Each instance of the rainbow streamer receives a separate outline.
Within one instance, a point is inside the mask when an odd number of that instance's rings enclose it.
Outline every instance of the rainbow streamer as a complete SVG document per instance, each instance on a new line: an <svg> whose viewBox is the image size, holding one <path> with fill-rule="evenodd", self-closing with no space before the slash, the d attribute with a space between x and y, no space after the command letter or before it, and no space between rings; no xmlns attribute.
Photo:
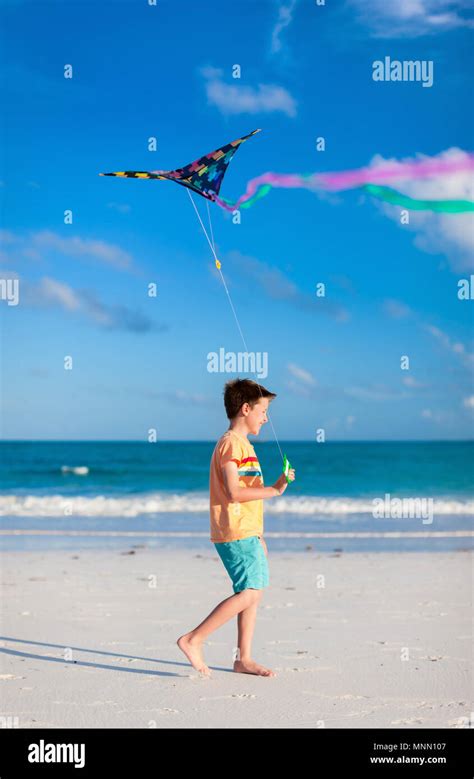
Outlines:
<svg viewBox="0 0 474 779"><path fill-rule="evenodd" d="M422 160L404 163L390 163L347 171L318 174L280 174L269 172L249 181L245 193L234 202L224 198L216 197L215 202L227 211L250 207L258 200L265 196L274 188L301 188L313 191L339 191L357 188L363 188L375 197L390 203L412 210L428 210L446 213L461 213L473 210L473 202L468 200L420 200L411 198L385 186L376 183L403 179L416 180L444 174L474 171L474 154L467 153L451 158Z"/></svg>

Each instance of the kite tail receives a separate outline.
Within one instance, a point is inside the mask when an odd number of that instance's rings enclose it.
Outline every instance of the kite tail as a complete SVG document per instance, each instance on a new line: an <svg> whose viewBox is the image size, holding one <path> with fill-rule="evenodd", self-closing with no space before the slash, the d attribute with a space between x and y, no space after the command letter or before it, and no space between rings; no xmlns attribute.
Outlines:
<svg viewBox="0 0 474 779"><path fill-rule="evenodd" d="M473 211L473 201L459 199L455 200L424 200L411 198L388 187L382 186L384 182L400 179L417 180L441 175L472 171L474 167L474 154L467 153L453 158L430 160L420 160L403 163L389 163L346 171L332 173L284 174L269 172L249 181L245 192L235 202L224 198L216 197L215 202L227 211L249 208L258 200L265 196L274 188L295 188L334 192L360 188L364 189L374 196L396 205L401 205L410 210L428 210L445 213L460 213Z"/></svg>
<svg viewBox="0 0 474 779"><path fill-rule="evenodd" d="M374 197L394 205L400 206L408 210L427 210L440 213L464 213L474 211L474 202L462 199L430 200L412 198L392 188L371 184L366 184L356 188L364 190ZM215 202L225 210L231 212L238 209L246 209L251 207L255 202L268 194L275 187L270 184L260 184L253 194L246 194L234 202L224 198L215 197ZM308 187L305 181L305 188L311 188L314 192L315 186ZM285 186L280 183L275 186Z"/></svg>

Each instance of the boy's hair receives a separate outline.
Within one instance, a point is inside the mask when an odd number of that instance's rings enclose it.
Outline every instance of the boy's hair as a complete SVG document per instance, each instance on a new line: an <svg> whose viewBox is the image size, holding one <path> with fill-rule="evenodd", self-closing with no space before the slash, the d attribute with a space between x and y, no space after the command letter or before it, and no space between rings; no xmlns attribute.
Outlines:
<svg viewBox="0 0 474 779"><path fill-rule="evenodd" d="M263 386L249 379L235 379L226 383L224 390L224 401L227 417L231 420L235 418L240 410L244 403L248 403L252 408L262 398L269 398L271 402L277 395L269 391Z"/></svg>

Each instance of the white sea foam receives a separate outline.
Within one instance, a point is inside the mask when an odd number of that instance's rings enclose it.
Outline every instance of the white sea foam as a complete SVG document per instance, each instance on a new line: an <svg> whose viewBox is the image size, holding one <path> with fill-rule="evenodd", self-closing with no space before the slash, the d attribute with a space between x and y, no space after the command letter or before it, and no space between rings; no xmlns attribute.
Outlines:
<svg viewBox="0 0 474 779"><path fill-rule="evenodd" d="M25 495L0 495L0 516L47 517L94 516L132 517L162 513L209 513L209 496L205 493L168 494L164 493L149 493L130 497L82 496L52 495L47 496ZM265 501L265 514L286 515L293 514L311 516L323 515L372 514L375 507L371 498L298 496L280 498ZM434 515L463 515L474 514L474 500L461 500L449 497L434 498Z"/></svg>
<svg viewBox="0 0 474 779"><path fill-rule="evenodd" d="M77 475L87 475L89 472L89 468L86 466L72 466L63 465L60 470L64 473L73 473Z"/></svg>

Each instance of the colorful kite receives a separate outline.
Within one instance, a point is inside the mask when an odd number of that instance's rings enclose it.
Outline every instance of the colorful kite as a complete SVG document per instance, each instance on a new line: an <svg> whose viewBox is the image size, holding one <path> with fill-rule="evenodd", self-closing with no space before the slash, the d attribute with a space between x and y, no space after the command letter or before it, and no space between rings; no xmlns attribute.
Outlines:
<svg viewBox="0 0 474 779"><path fill-rule="evenodd" d="M227 168L235 153L243 142L261 130L257 129L250 133L216 150L181 168L170 171L159 170L147 172L132 171L104 173L98 175L148 179L170 180L182 185L212 201L216 201Z"/></svg>
<svg viewBox="0 0 474 779"><path fill-rule="evenodd" d="M266 173L249 181L245 193L235 201L219 197L220 188L227 168L240 144L260 131L256 130L202 157L190 164L176 170L130 171L103 173L99 175L132 178L167 180L173 181L199 194L228 211L248 208L275 188L301 188L313 191L339 191L357 188L363 189L372 196L389 203L399 205L408 210L427 210L444 213L460 213L474 211L474 201L462 199L435 200L415 199L382 185L395 180L416 180L451 173L474 171L474 154L464 154L442 159L424 159L402 163L389 163L352 170L332 173L288 174Z"/></svg>

